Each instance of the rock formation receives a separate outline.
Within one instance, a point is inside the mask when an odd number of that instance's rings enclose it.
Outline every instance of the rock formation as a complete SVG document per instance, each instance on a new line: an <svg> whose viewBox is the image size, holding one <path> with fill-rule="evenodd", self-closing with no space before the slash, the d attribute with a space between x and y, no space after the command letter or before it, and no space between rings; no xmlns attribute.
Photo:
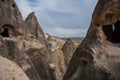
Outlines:
<svg viewBox="0 0 120 80"><path fill-rule="evenodd" d="M27 35L28 31L27 27L24 26L26 26L22 18L22 16L16 4L13 0L0 0L0 35L4 37L10 37L14 36L14 37L18 36Z"/></svg>
<svg viewBox="0 0 120 80"><path fill-rule="evenodd" d="M92 18L91 24L86 37L82 42L75 52L70 62L70 64L68 70L65 75L63 80L120 80L120 49L119 45L120 41L120 37L118 36L120 32L120 0L99 0L97 5L94 11Z"/></svg>
<svg viewBox="0 0 120 80"><path fill-rule="evenodd" d="M46 39L47 41L51 46L51 49L53 52L58 49L61 49L65 42L65 41L55 36L52 36L48 34L48 36L46 33L47 37Z"/></svg>
<svg viewBox="0 0 120 80"><path fill-rule="evenodd" d="M50 64L50 56L48 50L45 48L40 49L32 48L30 49L29 49L27 53L28 55L31 59L39 75L41 79L42 80L49 80L47 79L52 80L56 80L53 72L50 67L49 62Z"/></svg>
<svg viewBox="0 0 120 80"><path fill-rule="evenodd" d="M49 47L51 53L50 58L50 65L51 69L53 72L56 79L57 80L62 80L63 78L63 76L66 71L66 67L64 58L63 51L61 49L64 43L65 42L61 39L57 37L49 35L50 34L45 34L47 35L46 40L48 41Z"/></svg>
<svg viewBox="0 0 120 80"><path fill-rule="evenodd" d="M9 60L5 58L0 56L0 80L30 80L22 70L19 66L12 61Z"/></svg>
<svg viewBox="0 0 120 80"><path fill-rule="evenodd" d="M44 32L43 31L39 23L38 22L38 21L34 13L35 12L33 12L29 14L25 21L27 24L29 28L31 35L32 36L37 39L40 40L41 38L45 38Z"/></svg>
<svg viewBox="0 0 120 80"><path fill-rule="evenodd" d="M56 80L62 80L67 68L66 67L63 53L61 49L58 49L54 51L52 57L52 61L51 66L53 66L53 70L55 77L56 75Z"/></svg>
<svg viewBox="0 0 120 80"><path fill-rule="evenodd" d="M69 62L72 57L73 54L75 50L75 47L73 41L71 39L67 39L67 40L64 45L63 44L62 50L64 54L65 62L66 66L68 67Z"/></svg>
<svg viewBox="0 0 120 80"><path fill-rule="evenodd" d="M74 45L72 41L70 40L67 41L63 47L64 41L55 36L51 36L49 35L46 39L44 33L39 24L36 17L33 12L30 14L24 22L21 15L21 14L17 6L13 0L0 0L0 76L0 80L33 80L85 80L120 80L120 53L119 55L120 49L120 36L119 38L120 30L120 0L99 0L94 12L92 18L91 24L86 37L82 42L81 44L76 50L71 60L70 59L74 50ZM70 60L70 64L67 73L66 70L66 66L68 66L69 62ZM6 57L5 58L1 57L2 56ZM65 72L66 72L66 74L64 75Z"/></svg>
<svg viewBox="0 0 120 80"><path fill-rule="evenodd" d="M0 55L5 57L17 63L30 79L31 80L47 80L49 78L49 80L54 80L54 74L53 77L52 77L48 75L52 75L51 72L49 64L49 54L48 56L47 52L42 52L42 49L41 51L46 57L42 56L42 54L38 54L38 55L39 56L34 59L29 56L29 54L33 55L33 58L35 54L41 52L37 50L44 48L45 47L46 47L45 41L41 42L40 38L41 39L44 40L44 34L42 30L41 30L36 18L33 13L26 19L26 23L23 20L20 12L17 6L13 0L0 0L0 37ZM33 47L36 51L36 53L28 53ZM36 38L31 37L30 33L32 34L33 31L35 34L34 33L33 34L35 37ZM40 66L43 66L39 68L41 69L38 69L39 65ZM38 71L42 70L42 73ZM30 25L26 25L27 22L27 24L32 24ZM22 80L26 80L24 79L19 79ZM41 74L44 73L45 75ZM34 22L31 21L34 20ZM38 64L38 68L37 66ZM32 30L31 29L32 27ZM41 63L42 62L44 63Z"/></svg>
<svg viewBox="0 0 120 80"><path fill-rule="evenodd" d="M37 72L35 67L34 67L33 63L29 57L26 53L25 49L24 49L23 45L27 45L22 43L24 42L21 42L21 40L17 39L16 40L12 38L1 38L1 41L0 41L2 44L0 46L2 50L2 52L0 52L0 55L10 59L11 60L17 63L30 79L31 80L41 80L39 74L38 76L38 72Z"/></svg>

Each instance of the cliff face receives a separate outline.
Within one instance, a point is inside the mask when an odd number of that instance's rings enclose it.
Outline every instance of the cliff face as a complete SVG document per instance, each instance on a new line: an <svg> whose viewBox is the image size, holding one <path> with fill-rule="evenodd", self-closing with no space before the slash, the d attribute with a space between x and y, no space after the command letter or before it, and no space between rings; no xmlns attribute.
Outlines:
<svg viewBox="0 0 120 80"><path fill-rule="evenodd" d="M120 69L119 71L120 63L120 49L119 45L120 41L120 37L118 36L120 32L120 27L119 29L120 23L120 0L99 0L93 14L91 24L86 37L82 42L75 52L70 62L69 68L64 77L64 80L119 80L120 78Z"/></svg>

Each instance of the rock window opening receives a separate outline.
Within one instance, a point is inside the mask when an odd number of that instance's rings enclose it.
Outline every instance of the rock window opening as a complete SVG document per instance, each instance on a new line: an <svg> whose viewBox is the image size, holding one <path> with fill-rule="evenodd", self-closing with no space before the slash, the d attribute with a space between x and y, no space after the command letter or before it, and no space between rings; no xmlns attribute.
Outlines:
<svg viewBox="0 0 120 80"><path fill-rule="evenodd" d="M120 43L120 21L118 21L114 24L108 25L103 25L103 31L105 35L107 40L113 43Z"/></svg>
<svg viewBox="0 0 120 80"><path fill-rule="evenodd" d="M3 36L1 37L9 37L9 29L7 28L3 28L3 32L1 33L0 34L1 35Z"/></svg>
<svg viewBox="0 0 120 80"><path fill-rule="evenodd" d="M4 0L1 1L4 2Z"/></svg>
<svg viewBox="0 0 120 80"><path fill-rule="evenodd" d="M12 7L15 8L15 4L13 4Z"/></svg>

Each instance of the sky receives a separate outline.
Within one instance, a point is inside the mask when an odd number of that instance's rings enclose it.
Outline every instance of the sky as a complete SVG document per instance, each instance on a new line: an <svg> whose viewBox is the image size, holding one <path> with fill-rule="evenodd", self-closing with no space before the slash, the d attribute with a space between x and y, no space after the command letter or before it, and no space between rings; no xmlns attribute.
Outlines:
<svg viewBox="0 0 120 80"><path fill-rule="evenodd" d="M85 37L86 34L90 24L93 11L95 7L98 0L15 0L22 14L24 20L28 15L29 13L34 12L37 17L38 21L42 28L45 33L48 33L55 36L62 37Z"/></svg>

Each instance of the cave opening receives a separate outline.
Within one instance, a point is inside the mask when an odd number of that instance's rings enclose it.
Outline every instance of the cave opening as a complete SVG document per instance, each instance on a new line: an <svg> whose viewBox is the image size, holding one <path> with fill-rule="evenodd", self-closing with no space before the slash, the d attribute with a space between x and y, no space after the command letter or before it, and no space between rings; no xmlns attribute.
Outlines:
<svg viewBox="0 0 120 80"><path fill-rule="evenodd" d="M15 4L13 3L12 7L15 8Z"/></svg>
<svg viewBox="0 0 120 80"><path fill-rule="evenodd" d="M114 24L108 25L103 25L103 31L105 35L107 40L113 43L120 43L120 21L118 21Z"/></svg>
<svg viewBox="0 0 120 80"><path fill-rule="evenodd" d="M84 58L81 58L80 61L83 65L87 65L88 61Z"/></svg>
<svg viewBox="0 0 120 80"><path fill-rule="evenodd" d="M1 33L0 34L2 37L9 37L9 29L7 28L3 28L3 32Z"/></svg>

